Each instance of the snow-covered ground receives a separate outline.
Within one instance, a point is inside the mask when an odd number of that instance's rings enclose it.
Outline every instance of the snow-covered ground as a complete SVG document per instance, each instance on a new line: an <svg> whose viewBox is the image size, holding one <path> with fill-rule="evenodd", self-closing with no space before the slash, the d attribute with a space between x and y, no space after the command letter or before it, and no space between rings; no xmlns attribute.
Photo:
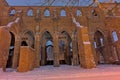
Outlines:
<svg viewBox="0 0 120 80"><path fill-rule="evenodd" d="M0 71L0 80L120 80L120 65L100 65L96 67L98 68L90 69L84 69L79 67L81 66L75 66L61 65L60 67L46 66L42 66L39 68L37 68L32 71L27 72L23 73L17 72L14 70L8 69L7 72L4 72Z"/></svg>

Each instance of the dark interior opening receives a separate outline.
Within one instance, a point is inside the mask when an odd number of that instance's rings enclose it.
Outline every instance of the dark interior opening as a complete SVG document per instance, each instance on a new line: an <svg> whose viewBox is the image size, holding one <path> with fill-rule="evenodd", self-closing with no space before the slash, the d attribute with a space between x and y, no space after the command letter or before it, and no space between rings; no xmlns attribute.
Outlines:
<svg viewBox="0 0 120 80"><path fill-rule="evenodd" d="M27 46L29 45L25 42L27 41L22 41L21 44L21 46Z"/></svg>
<svg viewBox="0 0 120 80"><path fill-rule="evenodd" d="M12 67L12 63L14 54L14 48L15 38L14 34L10 32L11 36L11 41L10 46L8 59L7 63L6 68L11 68Z"/></svg>

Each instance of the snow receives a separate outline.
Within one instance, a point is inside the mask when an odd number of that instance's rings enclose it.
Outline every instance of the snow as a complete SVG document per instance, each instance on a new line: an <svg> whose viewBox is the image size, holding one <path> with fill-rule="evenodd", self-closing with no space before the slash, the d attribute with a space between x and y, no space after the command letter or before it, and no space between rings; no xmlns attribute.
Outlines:
<svg viewBox="0 0 120 80"><path fill-rule="evenodd" d="M72 16L73 23L78 27L81 28L83 28L83 26L81 26L79 22L76 21L75 17Z"/></svg>
<svg viewBox="0 0 120 80"><path fill-rule="evenodd" d="M7 25L7 27L11 27L14 23L18 23L20 19L19 17L17 18L16 19L16 20L12 22L9 22Z"/></svg>
<svg viewBox="0 0 120 80"><path fill-rule="evenodd" d="M83 42L83 44L91 44L89 41L87 42Z"/></svg>
<svg viewBox="0 0 120 80"><path fill-rule="evenodd" d="M32 71L27 72L23 73L17 72L13 69L12 71L12 69L8 69L7 72L2 72L0 69L0 80L120 80L120 65L100 65L95 68L91 69L85 69L81 68L78 66L60 65L62 66L58 67L53 67L52 65L50 66L41 66L40 68L36 68Z"/></svg>

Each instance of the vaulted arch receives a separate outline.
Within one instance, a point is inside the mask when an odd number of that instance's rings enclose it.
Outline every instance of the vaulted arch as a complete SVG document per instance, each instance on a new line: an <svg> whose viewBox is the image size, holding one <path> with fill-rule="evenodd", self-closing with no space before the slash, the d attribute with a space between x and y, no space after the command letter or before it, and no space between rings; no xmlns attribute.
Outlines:
<svg viewBox="0 0 120 80"><path fill-rule="evenodd" d="M69 33L65 31L62 31L59 36L59 51L61 59L60 60L60 64L65 64L72 65L73 52L72 51L73 47L72 49L72 40Z"/></svg>
<svg viewBox="0 0 120 80"><path fill-rule="evenodd" d="M106 56L105 51L105 44L104 35L101 33L103 32L101 32L98 30L97 30L94 35L94 45L96 49L96 53L97 57L96 55L98 62L99 63L105 63L105 54Z"/></svg>
<svg viewBox="0 0 120 80"><path fill-rule="evenodd" d="M22 41L21 42L25 41L27 44L29 46L33 48L34 48L35 40L33 32L28 30L29 31L24 32L22 36ZM22 46L22 43L21 44Z"/></svg>
<svg viewBox="0 0 120 80"><path fill-rule="evenodd" d="M41 65L53 65L53 60L54 60L53 56L54 58L53 53L53 46L54 48L53 41L53 37L49 31L45 31L45 33L44 31L41 37L41 41L40 45L42 45L40 47L41 51L40 52L41 56L40 61Z"/></svg>

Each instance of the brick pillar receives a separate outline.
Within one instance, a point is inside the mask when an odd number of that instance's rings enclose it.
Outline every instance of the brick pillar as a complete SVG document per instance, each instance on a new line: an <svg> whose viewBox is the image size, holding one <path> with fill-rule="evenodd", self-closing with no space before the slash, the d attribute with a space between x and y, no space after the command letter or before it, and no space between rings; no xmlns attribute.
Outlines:
<svg viewBox="0 0 120 80"><path fill-rule="evenodd" d="M59 43L58 36L55 32L53 40L54 42L53 41L54 45L53 43L54 47L54 55L53 53L54 57L54 65L55 67L59 67L60 63L59 62Z"/></svg>
<svg viewBox="0 0 120 80"><path fill-rule="evenodd" d="M92 32L93 34L90 34L90 40L92 48L92 50L94 58L96 65L98 64L98 60L96 50L95 46L94 48L94 32Z"/></svg>
<svg viewBox="0 0 120 80"><path fill-rule="evenodd" d="M104 45L103 53L105 61L105 63L110 63L110 59L111 53L109 49L111 48L109 48L110 44L109 46L109 41L107 37L108 36L105 36L104 41L105 44Z"/></svg>
<svg viewBox="0 0 120 80"><path fill-rule="evenodd" d="M90 40L89 39L88 32L88 28L86 27L82 27L84 28L79 28L78 35L78 41L79 47L78 45L79 51L80 63L81 67L85 68L89 68L87 69L92 68L96 67L96 65L93 54Z"/></svg>
<svg viewBox="0 0 120 80"><path fill-rule="evenodd" d="M17 36L15 39L14 50L14 54L13 59L12 68L17 68L18 66L20 54L20 46L21 42L20 44L20 38Z"/></svg>
<svg viewBox="0 0 120 80"><path fill-rule="evenodd" d="M35 37L35 52L36 56L35 61L35 67L39 67L40 65L40 55L41 57L40 52L40 38L39 34L36 34Z"/></svg>
<svg viewBox="0 0 120 80"><path fill-rule="evenodd" d="M64 56L65 60L65 63L69 65L70 63L70 59L69 61L70 57L69 46L68 41L65 46L65 50L64 54L65 58Z"/></svg>
<svg viewBox="0 0 120 80"><path fill-rule="evenodd" d="M41 64L42 66L46 64L46 55L45 50L45 46L42 46L41 51L42 49L41 58Z"/></svg>
<svg viewBox="0 0 120 80"><path fill-rule="evenodd" d="M77 43L76 39L74 39L73 38L72 43L73 47L72 45L73 51L73 64L74 66L79 65L78 56Z"/></svg>

